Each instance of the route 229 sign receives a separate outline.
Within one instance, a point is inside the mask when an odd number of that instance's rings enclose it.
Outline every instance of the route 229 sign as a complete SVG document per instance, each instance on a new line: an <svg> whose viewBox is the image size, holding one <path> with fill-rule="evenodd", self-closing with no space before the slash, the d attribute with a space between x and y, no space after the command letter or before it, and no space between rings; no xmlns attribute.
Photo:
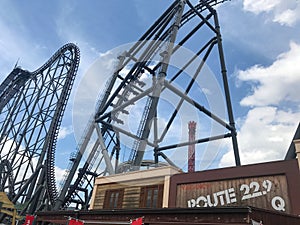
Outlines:
<svg viewBox="0 0 300 225"><path fill-rule="evenodd" d="M296 160L281 161L233 167L188 173L176 174L171 177L170 188L170 198L169 207L192 208L205 208L214 207L237 206L249 206L281 212L296 215L300 215L300 198L299 194L300 186L300 176L298 164Z"/></svg>
<svg viewBox="0 0 300 225"><path fill-rule="evenodd" d="M179 190L182 196L185 196L185 205L190 208L193 207L215 207L235 205L248 205L270 209L278 211L287 212L289 211L289 202L287 194L283 189L286 185L286 181L284 176L265 177L241 179L222 181L209 182L192 184L186 184L180 185Z"/></svg>

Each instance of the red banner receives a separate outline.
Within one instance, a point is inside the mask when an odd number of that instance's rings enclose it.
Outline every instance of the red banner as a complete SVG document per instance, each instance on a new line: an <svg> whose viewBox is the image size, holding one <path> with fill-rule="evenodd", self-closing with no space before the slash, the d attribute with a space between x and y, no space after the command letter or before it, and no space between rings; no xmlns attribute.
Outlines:
<svg viewBox="0 0 300 225"><path fill-rule="evenodd" d="M24 224L22 225L32 225L32 224L34 220L34 216L32 215L26 215Z"/></svg>
<svg viewBox="0 0 300 225"><path fill-rule="evenodd" d="M70 219L68 225L83 225L84 223L85 222L75 219Z"/></svg>
<svg viewBox="0 0 300 225"><path fill-rule="evenodd" d="M142 225L143 223L143 218L141 217L142 218L138 218L136 219L131 221L131 225Z"/></svg>

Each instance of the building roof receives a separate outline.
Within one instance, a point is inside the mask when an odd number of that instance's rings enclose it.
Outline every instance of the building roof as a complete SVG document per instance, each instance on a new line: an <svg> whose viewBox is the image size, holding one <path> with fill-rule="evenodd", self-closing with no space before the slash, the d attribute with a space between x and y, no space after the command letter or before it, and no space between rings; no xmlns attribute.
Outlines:
<svg viewBox="0 0 300 225"><path fill-rule="evenodd" d="M83 221L85 225L94 224L130 224L130 220L142 217L145 225L165 225L169 224L178 225L184 225L188 224L199 225L208 224L212 225L233 224L237 225L252 224L252 221L261 221L265 224L277 225L282 224L296 225L300 224L300 217L290 215L266 210L252 207L221 207L219 208L173 208L151 209L139 209L123 210L119 209L115 210L101 210L79 211L68 211L46 212L37 212L37 218L38 224L45 222L50 222L56 224L66 224L69 218L76 218Z"/></svg>

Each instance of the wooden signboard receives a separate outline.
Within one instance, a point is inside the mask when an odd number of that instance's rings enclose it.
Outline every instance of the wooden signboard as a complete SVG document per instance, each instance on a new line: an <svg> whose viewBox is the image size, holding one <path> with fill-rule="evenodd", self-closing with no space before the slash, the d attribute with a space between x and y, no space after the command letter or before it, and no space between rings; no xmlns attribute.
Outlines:
<svg viewBox="0 0 300 225"><path fill-rule="evenodd" d="M215 207L238 206L250 206L289 214L300 215L300 197L299 193L300 187L300 177L299 168L296 160L291 160L287 161L282 161L266 163L219 169L182 174L176 174L171 178L169 198L169 207L192 208L204 208Z"/></svg>
<svg viewBox="0 0 300 225"><path fill-rule="evenodd" d="M189 184L180 184L177 188L177 207L186 207L190 208L195 207L212 207L235 206L252 206L267 209L291 213L291 209L287 189L286 177L282 175L272 176L256 177L236 179L220 181L204 182Z"/></svg>

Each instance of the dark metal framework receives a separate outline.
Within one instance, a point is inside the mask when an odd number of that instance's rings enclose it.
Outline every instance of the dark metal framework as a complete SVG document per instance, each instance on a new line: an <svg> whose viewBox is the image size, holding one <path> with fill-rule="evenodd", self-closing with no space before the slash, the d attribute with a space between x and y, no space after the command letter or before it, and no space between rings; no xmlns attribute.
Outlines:
<svg viewBox="0 0 300 225"><path fill-rule="evenodd" d="M92 119L87 126L77 152L70 162L70 167L54 209L66 207L73 203L84 209L88 208L94 176L118 173L133 170L137 170L142 166L159 166L162 161L176 167L176 162L172 161L168 155L168 150L173 150L193 144L207 143L226 138L231 138L236 165L240 166L240 161L234 120L229 90L219 22L217 14L213 6L226 0L201 0L195 6L187 0L176 0L130 49L118 56L118 63L103 92L102 96L99 100L98 107ZM223 128L224 132L198 138L192 143L188 141L165 141L176 123L184 104L188 105L213 123ZM225 116L216 114L202 102L203 98L199 89L196 95L191 94L197 89L197 78L203 74L203 69L208 62L212 62L216 71L216 79L222 88ZM182 62L181 66L176 68L172 67L172 60L182 48L189 48L196 45L193 56L189 58L181 58ZM162 95L166 93L176 96L178 100L171 109L161 108L163 100ZM86 151L90 151L88 159L79 171L76 182L72 181L83 155ZM132 109L132 105L138 105L144 107L139 116L130 117L137 108ZM164 113L168 115L162 130L157 118ZM139 125L128 128L128 122L136 121ZM185 71L192 68L194 69L191 76L186 76ZM150 152L153 158L148 161L145 154ZM145 83L145 76L150 80L150 84ZM188 120L193 120L193 113ZM185 84L178 88L177 84ZM125 160L120 159L122 154Z"/></svg>
<svg viewBox="0 0 300 225"><path fill-rule="evenodd" d="M296 140L300 139L300 123L299 123L293 138L288 150L285 157L285 160L295 159L297 157L296 152L296 150L295 145L293 141Z"/></svg>
<svg viewBox="0 0 300 225"><path fill-rule="evenodd" d="M21 214L30 213L43 210L56 210L67 208L71 205L83 209L88 209L94 180L96 176L136 170L143 166L157 166L168 164L177 166L175 161L170 158L168 152L193 144L207 143L231 137L236 166L240 164L235 125L233 116L218 18L214 6L227 0L202 0L194 5L187 0L176 0L134 45L118 57L118 63L104 90L92 119L88 123L76 153L71 156L69 166L61 190L57 190L54 172L55 150L58 132L61 121L79 63L79 50L74 44L68 44L59 49L49 61L36 71L30 72L17 68L12 71L0 86L0 191L5 191L13 202L18 205ZM193 141L176 139L170 134L178 122L185 105L192 109L187 121L194 120L194 116L200 114L212 123L222 128L224 132L218 133L206 133ZM225 116L214 112L205 101L205 96L197 79L202 76L208 63L213 63L216 80L222 88ZM194 54L180 58L181 65L172 66L182 48L189 49L194 46ZM176 97L172 107L165 107L165 94ZM134 106L143 107L140 114L132 116L137 110ZM128 121L134 121L133 128L128 128ZM166 120L162 125L159 121L160 116ZM88 156L84 162L83 155L87 153ZM152 157L147 159L149 151ZM190 70L188 76L186 70Z"/></svg>
<svg viewBox="0 0 300 225"><path fill-rule="evenodd" d="M79 63L79 49L73 44L67 44L61 48L41 67L33 72L26 71L18 67L13 70L3 82L0 86L0 151L1 155L0 162L0 191L5 191L12 202L17 205L20 214L33 213L44 208L51 206L56 201L58 194L56 187L54 166L55 162L55 150L58 133L62 118L78 67Z"/></svg>

